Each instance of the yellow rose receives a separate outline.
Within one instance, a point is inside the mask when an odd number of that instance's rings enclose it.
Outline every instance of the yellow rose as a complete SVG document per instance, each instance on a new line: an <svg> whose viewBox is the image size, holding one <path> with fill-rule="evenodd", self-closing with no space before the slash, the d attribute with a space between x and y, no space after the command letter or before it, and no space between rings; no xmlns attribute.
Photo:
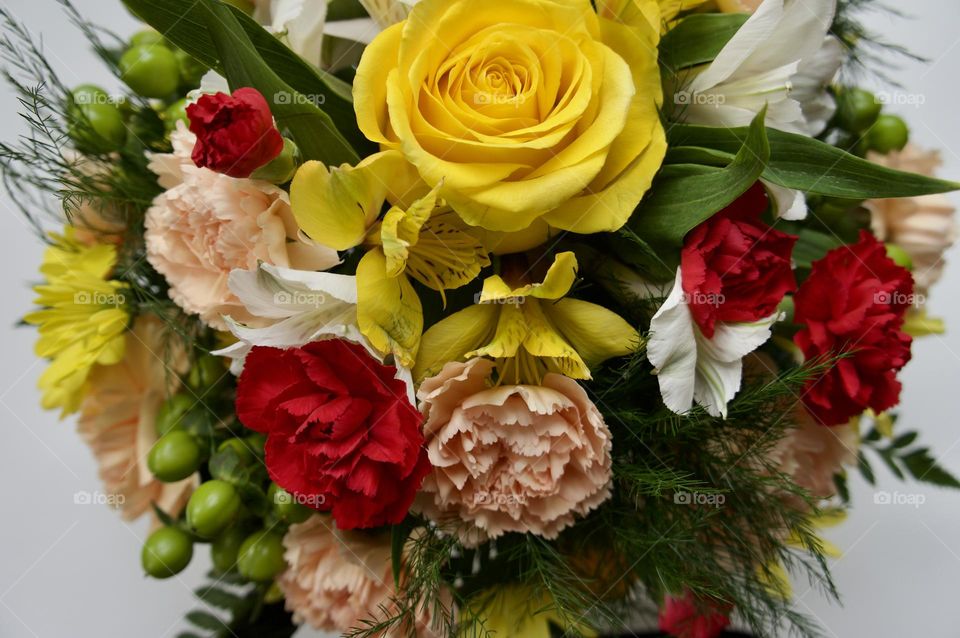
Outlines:
<svg viewBox="0 0 960 638"><path fill-rule="evenodd" d="M408 18L382 32L365 50L354 81L354 101L360 128L368 138L387 149L398 149L431 188L440 187L439 195L470 225L497 232L525 231L523 241L508 241L512 246L533 245L551 235L551 228L586 233L617 230L624 224L648 188L667 147L658 112L662 97L657 61L660 11L656 0L631 0L630 18L597 16L588 0L423 0L414 6Z"/></svg>

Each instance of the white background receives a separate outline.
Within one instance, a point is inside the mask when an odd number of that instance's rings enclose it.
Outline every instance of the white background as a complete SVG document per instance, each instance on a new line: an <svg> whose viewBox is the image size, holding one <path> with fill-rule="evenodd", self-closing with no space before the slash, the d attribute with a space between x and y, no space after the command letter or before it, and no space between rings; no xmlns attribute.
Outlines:
<svg viewBox="0 0 960 638"><path fill-rule="evenodd" d="M126 526L107 506L73 505L74 493L100 489L93 458L75 433L73 423L41 411L35 381L43 366L32 355L34 332L14 325L32 303L27 281L35 281L42 250L6 197L0 198L0 333L3 342L0 386L0 638L94 636L101 638L159 638L176 635L183 613L195 605L191 592L209 563L203 546L189 569L177 578L159 582L143 578L138 559L146 522ZM921 507L873 504L874 490L856 478L852 487L857 506L847 523L827 534L845 553L833 568L845 604L841 609L799 585L797 609L818 617L827 634L843 638L921 636L928 638L956 638L960 633L960 605L956 604L960 574L960 492L951 493L898 482L878 466L882 489L925 496ZM933 61L930 66L904 62L885 68L920 105L893 108L911 122L913 141L943 149L945 176L960 179L960 134L957 74L960 67L960 32L955 0L916 0L902 5L915 16L913 20L892 20L881 14L867 22L888 40L902 44ZM922 441L933 446L942 464L960 476L960 432L956 409L960 386L960 254L948 254L949 266L929 305L933 314L947 318L948 335L923 339L914 346L914 359L904 373L901 426L922 429ZM55 0L4 0L4 6L43 35L47 54L67 85L94 81L112 90L116 81L99 65L80 33L68 25ZM137 27L115 0L74 0L88 18L126 35ZM0 90L0 137L8 141L23 131L15 100L5 87Z"/></svg>

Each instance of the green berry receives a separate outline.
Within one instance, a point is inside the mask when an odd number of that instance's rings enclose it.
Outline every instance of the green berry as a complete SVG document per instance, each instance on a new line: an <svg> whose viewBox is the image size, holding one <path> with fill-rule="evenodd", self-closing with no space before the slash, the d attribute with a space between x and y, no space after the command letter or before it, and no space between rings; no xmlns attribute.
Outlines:
<svg viewBox="0 0 960 638"><path fill-rule="evenodd" d="M282 538L279 534L271 531L261 531L253 534L246 539L240 547L237 563L240 574L251 581L260 582L270 581L284 569L285 565Z"/></svg>
<svg viewBox="0 0 960 638"><path fill-rule="evenodd" d="M161 114L161 118L164 122L165 130L169 133L176 130L177 122L182 120L189 125L189 121L186 113L187 99L183 98L169 105Z"/></svg>
<svg viewBox="0 0 960 638"><path fill-rule="evenodd" d="M879 116L868 133L868 140L871 149L883 154L901 150L906 146L909 138L909 130L903 119L894 115L883 114Z"/></svg>
<svg viewBox="0 0 960 638"><path fill-rule="evenodd" d="M127 131L121 113L115 105L106 102L102 103L93 102L77 104L69 110L70 115L69 133L79 151L94 154L103 154L118 150L126 143ZM93 97L88 94L87 98Z"/></svg>
<svg viewBox="0 0 960 638"><path fill-rule="evenodd" d="M276 484L271 483L268 493L268 499L276 515L282 520L288 523L299 523L304 521L311 516L313 510L296 501L294 496Z"/></svg>
<svg viewBox="0 0 960 638"><path fill-rule="evenodd" d="M109 94L102 88L96 85L90 84L82 84L74 88L71 92L72 99L76 105L93 104L107 104L111 102Z"/></svg>
<svg viewBox="0 0 960 638"><path fill-rule="evenodd" d="M160 579L170 577L180 572L190 563L193 553L192 541L186 533L176 527L163 527L153 532L147 539L142 549L141 556L142 567L148 575Z"/></svg>
<svg viewBox="0 0 960 638"><path fill-rule="evenodd" d="M245 440L249 446L249 447L257 456L262 457L264 456L266 437L263 433L256 433L245 437Z"/></svg>
<svg viewBox="0 0 960 638"><path fill-rule="evenodd" d="M224 359L210 354L205 354L199 358L190 369L187 380L188 385L195 390L206 392L210 387L214 386L226 378L228 372L224 364Z"/></svg>
<svg viewBox="0 0 960 638"><path fill-rule="evenodd" d="M119 67L123 81L138 94L148 98L161 98L169 96L177 89L180 79L179 64L175 55L169 48L155 44L133 46L121 56Z"/></svg>
<svg viewBox="0 0 960 638"><path fill-rule="evenodd" d="M188 477L198 469L202 460L202 454L199 446L194 438L186 432L181 430L174 430L158 439L150 450L147 459L147 466L157 479L164 482L176 482Z"/></svg>
<svg viewBox="0 0 960 638"><path fill-rule="evenodd" d="M197 60L193 56L178 48L174 53L178 61L181 85L189 90L198 87L204 74L210 69L207 66Z"/></svg>
<svg viewBox="0 0 960 638"><path fill-rule="evenodd" d="M184 425L186 416L194 406L195 402L193 398L186 394L177 394L172 397L162 404L155 418L155 428L158 436L162 436L176 429L181 429Z"/></svg>
<svg viewBox="0 0 960 638"><path fill-rule="evenodd" d="M233 523L239 512L241 505L240 499L233 486L223 480L212 480L201 484L189 499L186 510L186 518L188 526L198 535L204 538L213 538Z"/></svg>
<svg viewBox="0 0 960 638"><path fill-rule="evenodd" d="M146 29L137 32L130 38L129 43L130 47L150 45L157 45L166 46L165 38L162 34L155 30L151 29Z"/></svg>
<svg viewBox="0 0 960 638"><path fill-rule="evenodd" d="M228 449L232 449L239 458L241 465L249 465L255 461L255 453L243 439L237 438L230 438L220 443L217 449L218 454L224 452Z"/></svg>
<svg viewBox="0 0 960 638"><path fill-rule="evenodd" d="M858 88L846 88L837 95L837 108L836 115L837 121L842 128L853 133L861 133L865 131L875 122L881 111L882 106L872 93Z"/></svg>
<svg viewBox="0 0 960 638"><path fill-rule="evenodd" d="M912 257L901 247L892 243L886 243L885 245L887 256L898 265L908 270L912 270L913 268Z"/></svg>
<svg viewBox="0 0 960 638"><path fill-rule="evenodd" d="M217 571L224 572L233 569L236 565L240 548L247 536L249 534L239 526L232 526L217 537L211 544L211 558L213 566Z"/></svg>

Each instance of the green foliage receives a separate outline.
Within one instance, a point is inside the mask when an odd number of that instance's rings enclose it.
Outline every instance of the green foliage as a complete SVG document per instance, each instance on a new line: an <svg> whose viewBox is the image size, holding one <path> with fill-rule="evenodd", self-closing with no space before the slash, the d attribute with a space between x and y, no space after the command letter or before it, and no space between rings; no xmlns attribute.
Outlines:
<svg viewBox="0 0 960 638"><path fill-rule="evenodd" d="M268 602L268 585L248 585L234 573L222 574L211 573L207 576L213 581L209 584L194 591L204 608L187 612L186 621L196 629L178 634L178 638L289 638L298 628L291 621L290 614L284 610L282 602Z"/></svg>
<svg viewBox="0 0 960 638"><path fill-rule="evenodd" d="M659 45L659 62L669 73L675 73L679 70L711 62L750 16L736 13L724 14L715 14L705 13L691 15L683 20L675 27L665 34Z"/></svg>
<svg viewBox="0 0 960 638"><path fill-rule="evenodd" d="M770 151L768 164L762 172L762 177L776 184L808 193L852 200L862 199L903 197L951 191L960 188L958 183L890 169L855 156L824 142L797 134L767 129ZM679 124L669 128L668 136L671 146L706 148L713 151L717 161L742 151L743 142L749 131L745 128L719 128Z"/></svg>
<svg viewBox="0 0 960 638"><path fill-rule="evenodd" d="M198 0L197 4L202 10L207 30L218 54L223 71L232 88L253 87L266 97L279 127L288 132L305 159L322 161L327 164L356 163L360 158L338 129L331 117L311 101L313 97L299 93L281 79L273 69L264 61L237 17L241 13L224 4L210 0Z"/></svg>
<svg viewBox="0 0 960 638"><path fill-rule="evenodd" d="M743 135L737 142L737 152L723 169L699 164L672 164L664 167L655 180L653 186L628 224L629 228L640 237L653 244L671 247L679 246L688 231L731 203L754 183L765 169L770 152L764 125L765 110L756 116L749 128L739 130ZM661 256L674 253L674 251L661 251Z"/></svg>
<svg viewBox="0 0 960 638"><path fill-rule="evenodd" d="M868 449L875 453L889 470L900 480L906 480L907 475L917 481L941 487L960 489L960 481L938 463L928 447L917 447L913 446L919 436L919 432L909 431L899 435L891 441L883 438L875 428L862 438L863 449ZM871 485L875 484L875 477L872 468L861 450L859 468L864 477Z"/></svg>
<svg viewBox="0 0 960 638"><path fill-rule="evenodd" d="M248 39L261 65L276 75L282 83L289 85L292 105L294 94L304 101L303 96L312 96L335 123L326 135L342 134L356 150L367 151L369 144L358 130L353 110L350 86L329 73L315 69L241 11L232 8L231 15L243 30L235 35L235 41ZM206 5L192 0L123 0L124 4L145 22L162 33L172 42L205 65L226 74L227 56L220 56L214 33L208 30ZM239 51L229 55L240 55Z"/></svg>

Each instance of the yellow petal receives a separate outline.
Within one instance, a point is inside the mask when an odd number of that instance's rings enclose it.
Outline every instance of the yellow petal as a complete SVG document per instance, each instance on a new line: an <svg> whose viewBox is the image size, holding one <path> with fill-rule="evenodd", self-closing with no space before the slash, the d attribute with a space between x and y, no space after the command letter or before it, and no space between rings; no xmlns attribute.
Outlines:
<svg viewBox="0 0 960 638"><path fill-rule="evenodd" d="M514 357L528 335L528 329L524 314L516 304L506 304L499 307L499 313L493 339L485 345L471 352L466 353L465 358L484 356L488 356L495 359Z"/></svg>
<svg viewBox="0 0 960 638"><path fill-rule="evenodd" d="M400 22L382 31L366 48L358 66L353 87L353 101L359 127L362 133L373 142L384 144L396 143L396 137L390 125L386 107L386 77L396 65L404 23ZM386 61L393 61L387 65Z"/></svg>
<svg viewBox="0 0 960 638"><path fill-rule="evenodd" d="M473 635L470 620L475 619L482 622L483 632L490 635L517 638L551 638L551 624L559 629L563 634L564 624L552 606L551 600L548 595L523 585L510 585L491 592L483 592L474 599L473 605L464 609L465 621L460 634L461 638L466 638ZM598 635L586 625L580 624L568 633L593 638Z"/></svg>
<svg viewBox="0 0 960 638"><path fill-rule="evenodd" d="M556 328L573 347L588 367L593 368L607 359L626 355L636 350L640 343L639 332L618 315L598 305L575 299L562 299L554 303L543 305L544 312Z"/></svg>
<svg viewBox="0 0 960 638"><path fill-rule="evenodd" d="M533 356L543 359L550 371L559 373L574 379L589 379L591 375L589 369L575 348L566 340L544 314L544 310L550 303L531 300L527 300L521 308L527 328L527 335L523 342L524 349Z"/></svg>
<svg viewBox="0 0 960 638"><path fill-rule="evenodd" d="M298 170L291 185L291 206L297 223L314 242L337 250L346 250L360 244L379 215L384 202L390 197L402 196L390 186L392 179L413 170L398 152L386 151L368 157L355 167L347 165L330 169L318 161L305 162Z"/></svg>
<svg viewBox="0 0 960 638"><path fill-rule="evenodd" d="M417 244L423 226L427 221L436 207L438 188L434 188L425 197L416 200L406 211L398 206L392 207L386 214L381 225L381 232L380 237L384 253L387 260L387 273L394 277L404 270L409 253L409 248Z"/></svg>
<svg viewBox="0 0 960 638"><path fill-rule="evenodd" d="M787 572L781 563L778 561L767 565L765 569L758 568L758 579L767 589L772 595L777 596L785 600L789 600L792 596L792 587Z"/></svg>
<svg viewBox="0 0 960 638"><path fill-rule="evenodd" d="M475 305L466 308L447 317L430 327L423 335L416 364L413 370L414 379L418 381L437 374L447 362L460 360L468 352L487 342L493 337L496 326L499 307L492 305Z"/></svg>
<svg viewBox="0 0 960 638"><path fill-rule="evenodd" d="M577 261L574 253L570 251L556 254L554 261L542 282L524 285L517 288L511 288L500 276L496 275L487 278L484 282L480 303L495 301L501 301L513 298L531 297L543 299L558 299L564 296L570 289L575 281L577 272Z"/></svg>
<svg viewBox="0 0 960 638"><path fill-rule="evenodd" d="M420 301L414 289L405 276L389 277L386 271L386 260L383 253L378 247L364 254L357 267L357 312L359 329L373 347L382 352L394 354L399 364L408 367L414 366L423 328L423 315Z"/></svg>

